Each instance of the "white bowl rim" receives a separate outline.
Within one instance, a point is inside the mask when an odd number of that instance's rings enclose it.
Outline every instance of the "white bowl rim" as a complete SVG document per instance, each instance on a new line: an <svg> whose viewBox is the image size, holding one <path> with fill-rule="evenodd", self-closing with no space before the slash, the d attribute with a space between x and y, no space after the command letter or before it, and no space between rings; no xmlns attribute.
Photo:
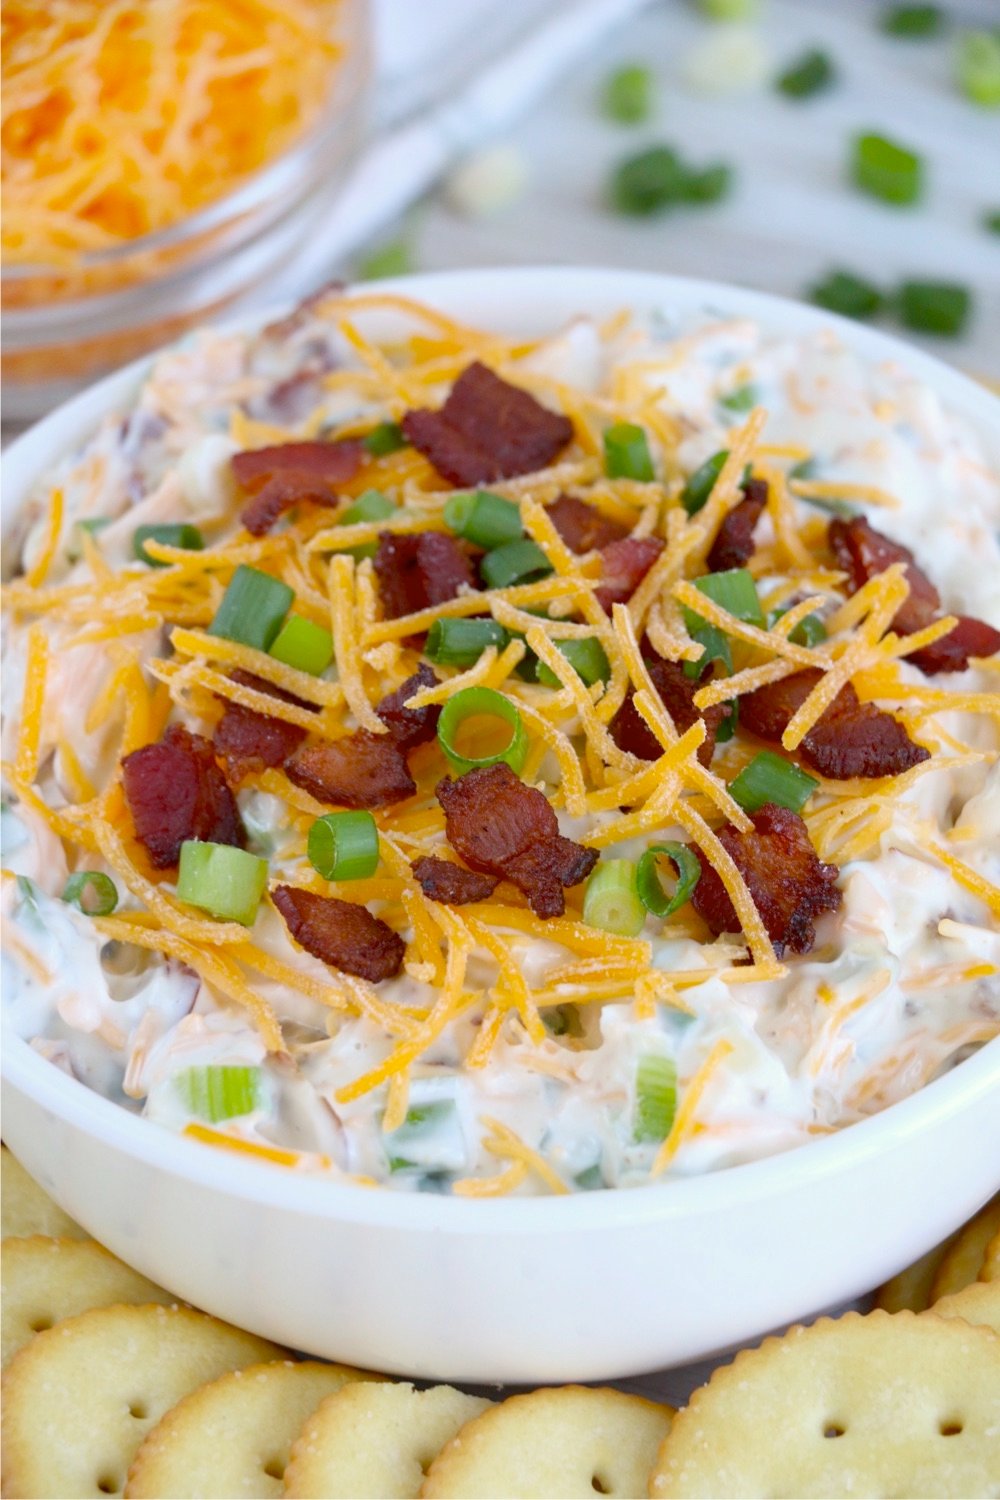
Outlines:
<svg viewBox="0 0 1000 1500"><path fill-rule="evenodd" d="M474 1234L499 1230L513 1235L605 1230L719 1212L727 1205L783 1195L800 1182L820 1180L933 1131L936 1122L965 1109L1000 1086L1000 1037L945 1075L871 1117L790 1150L728 1168L629 1189L608 1189L591 1193L468 1201L432 1194L368 1188L253 1159L193 1141L128 1111L65 1075L6 1027L1 1062L4 1080L70 1126L152 1168L223 1194L307 1216L425 1233ZM1000 415L1000 400L970 378L887 334L787 299L720 283L663 274L585 267L539 266L432 272L346 288L349 293L386 292L434 302L435 291L488 290L502 282L507 290L550 283L558 306L567 304L578 285L581 307L594 289L615 295L622 306L648 306L672 297L687 305L722 309L734 302L732 316L758 317L777 326L790 322L802 333L831 327L866 358L898 361L986 427ZM5 453L4 522L12 521L35 481L121 401L132 396L161 349L109 375L52 412L15 441ZM286 305L208 326L223 333L258 328L289 313Z"/></svg>

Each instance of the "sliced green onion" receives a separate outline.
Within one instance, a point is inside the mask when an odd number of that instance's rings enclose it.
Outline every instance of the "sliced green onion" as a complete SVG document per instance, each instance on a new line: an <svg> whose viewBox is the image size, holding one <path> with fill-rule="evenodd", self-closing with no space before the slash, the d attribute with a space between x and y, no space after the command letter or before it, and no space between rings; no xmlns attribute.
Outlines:
<svg viewBox="0 0 1000 1500"><path fill-rule="evenodd" d="M971 101L985 108L1000 108L1000 35L987 31L967 31L960 36L956 64L956 77L960 91Z"/></svg>
<svg viewBox="0 0 1000 1500"><path fill-rule="evenodd" d="M639 859L637 874L637 885L639 897L647 911L659 918L669 917L689 900L700 878L701 866L697 857L688 845L676 841L651 846ZM659 855L669 859L677 868L677 884L673 895L668 897L663 889L656 862Z"/></svg>
<svg viewBox="0 0 1000 1500"><path fill-rule="evenodd" d="M602 96L603 113L609 118L623 124L640 124L650 116L653 106L653 75L648 68L638 65L625 65L609 75L604 85Z"/></svg>
<svg viewBox="0 0 1000 1500"><path fill-rule="evenodd" d="M738 619L762 628L765 624L765 619L754 579L747 568L734 568L701 576L692 580L696 589ZM684 615L689 631L700 628L706 622L693 610L685 606Z"/></svg>
<svg viewBox="0 0 1000 1500"><path fill-rule="evenodd" d="M371 280L410 274L414 269L413 258L409 244L403 240L395 240L382 245L361 258L356 267L356 279L361 280Z"/></svg>
<svg viewBox="0 0 1000 1500"><path fill-rule="evenodd" d="M718 201L728 193L734 177L733 169L727 164L720 162L699 170L687 170L683 187L683 196L686 201L692 203L709 203Z"/></svg>
<svg viewBox="0 0 1000 1500"><path fill-rule="evenodd" d="M697 513L706 503L728 457L728 450L720 450L708 459L690 475L681 492L680 501L690 516Z"/></svg>
<svg viewBox="0 0 1000 1500"><path fill-rule="evenodd" d="M725 702L721 705L724 711L716 729L715 742L718 746L732 740L739 722L739 698L734 698Z"/></svg>
<svg viewBox="0 0 1000 1500"><path fill-rule="evenodd" d="M199 1118L213 1123L248 1114L258 1107L261 1097L261 1071L259 1067L230 1065L189 1066L175 1076L175 1085L188 1109Z"/></svg>
<svg viewBox="0 0 1000 1500"><path fill-rule="evenodd" d="M189 840L182 843L176 891L179 899L207 911L218 919L234 921L248 927L253 925L261 897L267 884L268 861L233 846L204 841Z"/></svg>
<svg viewBox="0 0 1000 1500"><path fill-rule="evenodd" d="M642 427L629 423L618 423L605 430L603 437L606 474L612 478L625 478L641 481L653 481L655 473L646 435Z"/></svg>
<svg viewBox="0 0 1000 1500"><path fill-rule="evenodd" d="M145 549L145 544L150 541L185 550L198 551L203 550L204 542L201 532L196 526L186 523L175 524L151 524L138 527L133 535L133 551L136 558L152 567L165 567L169 564L148 554Z"/></svg>
<svg viewBox="0 0 1000 1500"><path fill-rule="evenodd" d="M508 631L494 620L466 619L440 617L432 623L424 651L431 661L444 665L472 666L489 646L495 646L500 652L511 640Z"/></svg>
<svg viewBox="0 0 1000 1500"><path fill-rule="evenodd" d="M801 99L811 97L831 86L835 80L836 74L829 55L817 48L806 52L776 78L775 88L790 98Z"/></svg>
<svg viewBox="0 0 1000 1500"><path fill-rule="evenodd" d="M895 4L887 7L883 12L879 23L882 30L889 35L908 38L925 37L938 33L944 22L944 16L940 6L933 4Z"/></svg>
<svg viewBox="0 0 1000 1500"><path fill-rule="evenodd" d="M493 689L476 686L462 689L446 702L437 725L437 738L452 769L461 774L475 768L505 762L516 774L522 770L526 759L529 743L518 709L512 700ZM456 746L456 736L463 723L471 718L485 717L500 720L510 728L509 741L501 751L478 758L463 755Z"/></svg>
<svg viewBox="0 0 1000 1500"><path fill-rule="evenodd" d="M758 9L758 0L698 0L699 8L712 20L725 22L750 20L755 16Z"/></svg>
<svg viewBox="0 0 1000 1500"><path fill-rule="evenodd" d="M789 638L794 643L811 647L826 640L828 635L824 622L818 614L810 613L801 620L791 631ZM779 618L787 613L788 606L771 611L768 616L768 627L772 628Z"/></svg>
<svg viewBox="0 0 1000 1500"><path fill-rule="evenodd" d="M729 411L736 413L747 413L759 402L759 394L758 389L753 383L747 383L727 394L719 397L719 405Z"/></svg>
<svg viewBox="0 0 1000 1500"><path fill-rule="evenodd" d="M586 1191L592 1191L602 1189L605 1185L603 1173L600 1162L596 1162L574 1176L573 1180L579 1190Z"/></svg>
<svg viewBox="0 0 1000 1500"><path fill-rule="evenodd" d="M613 171L610 183L610 196L612 204L619 212L629 215L646 216L654 214L684 199L689 174L675 151L665 146L654 146L624 160Z"/></svg>
<svg viewBox="0 0 1000 1500"><path fill-rule="evenodd" d="M379 490L373 488L366 491L336 517L338 526L373 522L386 519L397 510L396 504Z"/></svg>
<svg viewBox="0 0 1000 1500"><path fill-rule="evenodd" d="M372 814L364 810L334 812L323 815L312 824L308 835L307 850L309 860L315 870L326 880L347 881L370 878L375 872L380 860L378 829Z"/></svg>
<svg viewBox="0 0 1000 1500"><path fill-rule="evenodd" d="M753 813L766 804L773 803L799 813L819 784L817 780L800 769L797 765L770 751L761 751L735 778L728 788L732 796L746 812Z"/></svg>
<svg viewBox="0 0 1000 1500"><path fill-rule="evenodd" d="M500 589L539 580L553 571L552 566L543 550L532 540L523 538L505 544L486 553L480 563L480 572L487 587Z"/></svg>
<svg viewBox="0 0 1000 1500"><path fill-rule="evenodd" d="M676 1067L673 1060L660 1054L648 1054L639 1059L636 1076L636 1113L634 1135L637 1142L657 1142L665 1139L673 1123L677 1105Z"/></svg>
<svg viewBox="0 0 1000 1500"><path fill-rule="evenodd" d="M81 871L70 876L62 894L63 901L76 907L87 916L107 916L115 910L118 900L118 893L114 881L105 873L93 871Z"/></svg>
<svg viewBox="0 0 1000 1500"><path fill-rule="evenodd" d="M914 203L921 197L923 189L923 162L917 154L886 138L869 132L854 139L852 150L851 171L855 185L872 196L896 205L908 205Z"/></svg>
<svg viewBox="0 0 1000 1500"><path fill-rule="evenodd" d="M944 336L956 336L961 333L968 319L972 304L971 294L967 288L959 284L942 282L906 281L901 284L897 294L899 316L905 326L916 331Z"/></svg>
<svg viewBox="0 0 1000 1500"><path fill-rule="evenodd" d="M729 638L719 627L709 624L702 624L688 631L692 640L703 647L703 655L695 661L685 661L683 667L684 674L691 680L699 680L711 663L715 661L721 662L727 675L732 674L733 666Z"/></svg>
<svg viewBox="0 0 1000 1500"><path fill-rule="evenodd" d="M570 663L585 684L589 687L598 681L608 682L611 674L610 664L603 647L596 637L558 640L554 643L559 651ZM555 673L543 662L538 662L537 680L547 686L559 689L562 685Z"/></svg>
<svg viewBox="0 0 1000 1500"><path fill-rule="evenodd" d="M450 530L475 545L488 551L519 539L524 535L520 512L517 504L489 491L481 490L453 495L444 506L444 520Z"/></svg>
<svg viewBox="0 0 1000 1500"><path fill-rule="evenodd" d="M406 447L408 443L401 427L397 423L386 421L375 426L363 439L365 448L374 458L387 455Z"/></svg>
<svg viewBox="0 0 1000 1500"><path fill-rule="evenodd" d="M592 927L620 936L634 936L640 932L645 921L646 910L639 896L635 863L626 859L611 859L598 862L588 880L583 901L583 921Z"/></svg>
<svg viewBox="0 0 1000 1500"><path fill-rule="evenodd" d="M392 1172L410 1170L425 1165L403 1154L439 1127L450 1122L455 1115L456 1107L453 1100L435 1100L410 1108L398 1129L385 1135L384 1141L389 1153L389 1167Z"/></svg>
<svg viewBox="0 0 1000 1500"><path fill-rule="evenodd" d="M300 671L319 676L330 666L334 655L334 643L331 633L324 628L301 616L292 615L285 622L271 646L269 653L272 657Z"/></svg>
<svg viewBox="0 0 1000 1500"><path fill-rule="evenodd" d="M982 217L981 222L983 227L987 232L995 234L1000 234L1000 209L993 209L985 212Z"/></svg>
<svg viewBox="0 0 1000 1500"><path fill-rule="evenodd" d="M294 591L284 582L242 563L237 568L220 603L209 629L212 634L239 642L265 652L271 647L295 598Z"/></svg>
<svg viewBox="0 0 1000 1500"><path fill-rule="evenodd" d="M885 302L884 294L871 282L846 270L834 270L811 288L807 294L813 303L840 315L862 320L872 317L880 311Z"/></svg>

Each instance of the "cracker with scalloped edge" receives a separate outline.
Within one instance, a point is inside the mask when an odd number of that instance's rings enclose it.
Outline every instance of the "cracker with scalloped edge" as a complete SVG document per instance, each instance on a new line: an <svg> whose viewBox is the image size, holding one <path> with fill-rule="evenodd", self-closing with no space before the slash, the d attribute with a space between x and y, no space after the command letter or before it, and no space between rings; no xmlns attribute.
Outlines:
<svg viewBox="0 0 1000 1500"><path fill-rule="evenodd" d="M958 1496L1000 1494L996 1439L1000 1424L1000 1338L989 1329L925 1314L875 1312L800 1326L741 1353L692 1396L661 1449L650 1484L652 1497L893 1495Z"/></svg>
<svg viewBox="0 0 1000 1500"><path fill-rule="evenodd" d="M123 1263L94 1241L36 1236L5 1239L0 1257L2 1348L2 1367L35 1335L67 1317L76 1316L92 1308L118 1304L176 1303L175 1297Z"/></svg>
<svg viewBox="0 0 1000 1500"><path fill-rule="evenodd" d="M979 1280L985 1282L1000 1281L1000 1230L988 1244L982 1267L979 1274Z"/></svg>
<svg viewBox="0 0 1000 1500"><path fill-rule="evenodd" d="M941 1262L934 1277L931 1290L931 1303L942 1297L958 1291L968 1284L977 1280L984 1265L989 1247L994 1237L1000 1233L1000 1194L989 1202L959 1230Z"/></svg>
<svg viewBox="0 0 1000 1500"><path fill-rule="evenodd" d="M63 1212L35 1181L4 1144L0 1150L0 1233L3 1237L41 1235L85 1240L90 1238L84 1229Z"/></svg>
<svg viewBox="0 0 1000 1500"><path fill-rule="evenodd" d="M417 1392L409 1382L385 1383L380 1385L347 1386L325 1400L309 1418L294 1444L285 1477L284 1495L301 1500L314 1496L324 1500L362 1500L366 1497L418 1497L428 1466L457 1431L492 1404L444 1385Z"/></svg>
<svg viewBox="0 0 1000 1500"><path fill-rule="evenodd" d="M946 1318L961 1318L970 1323L989 1327L1000 1335L1000 1279L989 1282L979 1281L970 1284L959 1291L938 1300L926 1315Z"/></svg>
<svg viewBox="0 0 1000 1500"><path fill-rule="evenodd" d="M12 1500L20 1497L121 1495L127 1469L147 1432L187 1393L231 1369L285 1356L286 1351L202 1313L183 1307L117 1305L91 1310L40 1333L14 1357L3 1377L2 1494Z"/></svg>
<svg viewBox="0 0 1000 1500"><path fill-rule="evenodd" d="M925 1310L930 1304L932 1282L954 1236L933 1247L916 1261L904 1268L880 1287L876 1293L876 1306L890 1313L906 1310L917 1312Z"/></svg>
<svg viewBox="0 0 1000 1500"><path fill-rule="evenodd" d="M675 1415L671 1408L608 1388L565 1386L511 1397L463 1426L431 1464L421 1492L422 1497L505 1497L510 1500L520 1497L592 1497L597 1494L624 1497L644 1496L656 1455Z"/></svg>
<svg viewBox="0 0 1000 1500"><path fill-rule="evenodd" d="M130 1467L124 1493L129 1498L170 1496L174 1500L208 1496L273 1497L284 1493L282 1483L293 1442L305 1422L323 1400L350 1382L370 1382L380 1378L348 1367L311 1361L281 1361L240 1368L188 1394L147 1434Z"/></svg>

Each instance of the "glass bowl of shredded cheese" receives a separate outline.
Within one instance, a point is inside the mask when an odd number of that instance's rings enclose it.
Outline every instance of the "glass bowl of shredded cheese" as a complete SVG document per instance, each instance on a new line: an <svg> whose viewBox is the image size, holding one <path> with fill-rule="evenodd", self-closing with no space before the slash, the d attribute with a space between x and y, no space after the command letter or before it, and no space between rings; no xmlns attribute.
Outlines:
<svg viewBox="0 0 1000 1500"><path fill-rule="evenodd" d="M7 418L34 418L100 374L181 333L258 285L300 245L331 200L359 138L370 67L368 7L364 0L71 0L56 7L39 7L28 0L3 0L2 148L3 382Z"/></svg>

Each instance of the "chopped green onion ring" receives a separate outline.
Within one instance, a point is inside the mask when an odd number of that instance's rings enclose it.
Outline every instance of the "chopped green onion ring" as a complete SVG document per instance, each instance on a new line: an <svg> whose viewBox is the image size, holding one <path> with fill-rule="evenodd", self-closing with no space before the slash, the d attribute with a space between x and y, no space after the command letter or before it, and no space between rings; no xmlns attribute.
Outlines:
<svg viewBox="0 0 1000 1500"><path fill-rule="evenodd" d="M719 450L690 475L681 491L680 500L689 515L695 514L702 509L709 497L728 457L728 450Z"/></svg>
<svg viewBox="0 0 1000 1500"><path fill-rule="evenodd" d="M281 580L245 564L237 566L209 628L210 633L267 652L274 642L295 598L294 591Z"/></svg>
<svg viewBox="0 0 1000 1500"><path fill-rule="evenodd" d="M558 640L554 644L586 685L591 686L598 681L608 682L612 671L605 651L597 637ZM562 684L557 676L547 664L539 662L537 668L537 681L557 690Z"/></svg>
<svg viewBox="0 0 1000 1500"><path fill-rule="evenodd" d="M177 888L177 898L206 911L222 920L234 921L248 927L253 925L268 878L268 862L237 847L205 841L187 840L181 846Z"/></svg>
<svg viewBox="0 0 1000 1500"><path fill-rule="evenodd" d="M444 521L451 531L477 546L489 551L522 538L524 534L519 505L488 490L461 493L451 496L444 506Z"/></svg>
<svg viewBox="0 0 1000 1500"><path fill-rule="evenodd" d="M639 860L637 875L638 894L646 910L659 918L668 918L689 900L700 878L701 864L689 845L672 841L650 846ZM677 869L677 885L673 895L668 897L663 889L656 862L659 855L669 859Z"/></svg>
<svg viewBox="0 0 1000 1500"><path fill-rule="evenodd" d="M94 871L82 871L70 875L62 894L62 900L78 909L86 915L98 917L110 915L116 908L118 901L118 891L114 882L106 873Z"/></svg>
<svg viewBox="0 0 1000 1500"><path fill-rule="evenodd" d="M695 588L736 618L759 627L764 627L765 620L754 579L747 568L734 568L700 576L692 580ZM685 606L685 619L689 629L696 629L706 622L693 610Z"/></svg>
<svg viewBox="0 0 1000 1500"><path fill-rule="evenodd" d="M633 64L617 68L605 81L602 97L603 113L609 118L621 124L638 124L646 120L652 112L653 102L653 75L647 67Z"/></svg>
<svg viewBox="0 0 1000 1500"><path fill-rule="evenodd" d="M618 936L636 936L641 930L646 918L646 910L640 898L636 881L636 867L633 861L625 859L601 860L595 867L588 880L583 900L583 919L588 925Z"/></svg>
<svg viewBox="0 0 1000 1500"><path fill-rule="evenodd" d="M502 651L510 641L509 632L495 620L440 617L432 623L426 642L425 653L431 661L443 665L472 666L489 646L493 646Z"/></svg>
<svg viewBox="0 0 1000 1500"><path fill-rule="evenodd" d="M326 880L347 881L369 878L376 872L380 858L378 829L371 812L363 809L328 813L317 819L310 828L307 845L308 858L314 869Z"/></svg>
<svg viewBox="0 0 1000 1500"><path fill-rule="evenodd" d="M397 451L407 446L407 440L401 428L397 423L386 421L375 426L363 439L364 446L373 457L381 457Z"/></svg>
<svg viewBox="0 0 1000 1500"><path fill-rule="evenodd" d="M770 751L761 751L742 769L730 784L729 790L734 799L748 813L754 813L766 804L776 804L799 814L819 784L818 780L800 769L797 765Z"/></svg>
<svg viewBox="0 0 1000 1500"><path fill-rule="evenodd" d="M500 589L539 580L553 571L551 563L542 549L532 540L524 538L509 542L486 553L480 563L480 572L487 587Z"/></svg>
<svg viewBox="0 0 1000 1500"><path fill-rule="evenodd" d="M646 434L642 427L635 424L622 422L613 425L605 430L603 437L606 474L612 478L625 478L647 482L654 480L655 472Z"/></svg>
<svg viewBox="0 0 1000 1500"><path fill-rule="evenodd" d="M136 558L152 567L166 567L170 564L147 553L145 544L150 541L167 546L190 551L204 550L203 536L197 527L188 523L164 523L139 526L133 534L133 551Z"/></svg>
<svg viewBox="0 0 1000 1500"><path fill-rule="evenodd" d="M640 1058L636 1074L636 1112L634 1132L635 1140L641 1142L661 1142L669 1133L676 1113L677 1091L676 1065L672 1059L657 1053L649 1053Z"/></svg>
<svg viewBox="0 0 1000 1500"><path fill-rule="evenodd" d="M330 666L334 655L334 644L332 634L324 628L301 616L291 615L282 627L270 648L269 655L275 659L298 670L319 677Z"/></svg>
<svg viewBox="0 0 1000 1500"><path fill-rule="evenodd" d="M518 709L512 700L494 689L474 685L461 690L448 700L442 709L437 728L437 739L452 769L461 775L470 770L504 762L518 775L526 762L529 743ZM457 749L455 741L458 730L466 720L481 716L498 719L510 727L509 741L501 751L477 758L464 755Z"/></svg>

